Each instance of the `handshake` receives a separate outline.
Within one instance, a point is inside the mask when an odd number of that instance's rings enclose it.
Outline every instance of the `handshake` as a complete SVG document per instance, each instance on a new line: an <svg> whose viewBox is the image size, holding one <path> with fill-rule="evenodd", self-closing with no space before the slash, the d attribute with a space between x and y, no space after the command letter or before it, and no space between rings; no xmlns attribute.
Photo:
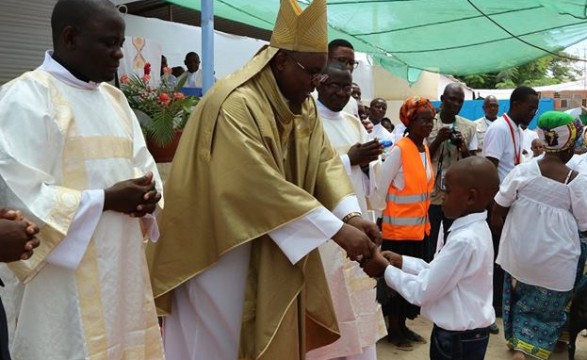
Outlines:
<svg viewBox="0 0 587 360"><path fill-rule="evenodd" d="M360 215L349 219L337 233L332 238L336 243L344 249L351 260L358 261L363 269L369 276L374 277L381 276L387 266L391 264L396 267L401 268L402 264L402 259L401 255L388 251L379 252L378 247L382 242L381 234L376 224L364 219Z"/></svg>

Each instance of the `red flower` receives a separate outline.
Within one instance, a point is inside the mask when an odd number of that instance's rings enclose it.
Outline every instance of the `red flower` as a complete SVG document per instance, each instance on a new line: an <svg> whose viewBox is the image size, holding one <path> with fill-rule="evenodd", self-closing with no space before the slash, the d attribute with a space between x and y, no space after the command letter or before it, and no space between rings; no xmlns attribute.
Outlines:
<svg viewBox="0 0 587 360"><path fill-rule="evenodd" d="M145 63L144 68L144 75L150 75L151 69L151 64L149 63Z"/></svg>
<svg viewBox="0 0 587 360"><path fill-rule="evenodd" d="M148 83L150 80L150 75L146 74L140 79L142 79L144 83Z"/></svg>
<svg viewBox="0 0 587 360"><path fill-rule="evenodd" d="M162 93L160 94L159 95L159 102L163 105L169 105L169 104L171 101L171 99L167 93Z"/></svg>
<svg viewBox="0 0 587 360"><path fill-rule="evenodd" d="M128 75L124 74L120 77L120 83L125 84L127 84L129 82L129 78Z"/></svg>
<svg viewBox="0 0 587 360"><path fill-rule="evenodd" d="M174 92L173 95L176 100L181 100L185 98L185 95L183 93L179 92Z"/></svg>

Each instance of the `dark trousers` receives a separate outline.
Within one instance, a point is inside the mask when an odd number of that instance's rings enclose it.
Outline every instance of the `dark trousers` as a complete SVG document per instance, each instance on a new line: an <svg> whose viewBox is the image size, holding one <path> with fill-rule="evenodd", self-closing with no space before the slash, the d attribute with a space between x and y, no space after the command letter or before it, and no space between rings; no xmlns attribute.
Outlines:
<svg viewBox="0 0 587 360"><path fill-rule="evenodd" d="M443 225L443 232L445 242L448 235L448 231L453 222L453 220L445 217L442 211L441 205L430 205L428 211L429 219L431 226L430 234L426 240L425 246L424 257L425 262L431 262L433 258L436 251L441 221Z"/></svg>
<svg viewBox="0 0 587 360"><path fill-rule="evenodd" d="M493 291L493 306L498 317L502 317L502 307L504 275L504 270L494 261L497 257L499 250L499 244L501 235L501 231L496 233L492 228L492 238L494 250L494 254ZM490 225L491 213L491 207L489 207L487 221L488 225Z"/></svg>
<svg viewBox="0 0 587 360"><path fill-rule="evenodd" d="M12 360L9 352L8 341L8 334L6 314L2 302L0 298L0 360Z"/></svg>
<svg viewBox="0 0 587 360"><path fill-rule="evenodd" d="M440 328L434 325L431 337L430 346L430 360L483 360L485 355L489 340L489 329L485 328L463 331L448 331Z"/></svg>

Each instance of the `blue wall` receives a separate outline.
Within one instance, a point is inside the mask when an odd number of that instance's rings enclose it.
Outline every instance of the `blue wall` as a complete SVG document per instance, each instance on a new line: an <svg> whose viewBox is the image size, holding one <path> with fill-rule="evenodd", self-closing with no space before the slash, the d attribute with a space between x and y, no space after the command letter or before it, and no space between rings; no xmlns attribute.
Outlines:
<svg viewBox="0 0 587 360"><path fill-rule="evenodd" d="M482 108L483 104L483 100L466 100L464 103L459 115L470 120L475 120L480 118L485 115ZM536 115L529 126L530 129L534 129L538 118L543 113L554 109L554 100L550 98L539 99L539 107ZM499 100L499 107L500 105L498 116L500 116L509 109L509 100ZM433 105L438 108L440 105L440 101L432 101Z"/></svg>

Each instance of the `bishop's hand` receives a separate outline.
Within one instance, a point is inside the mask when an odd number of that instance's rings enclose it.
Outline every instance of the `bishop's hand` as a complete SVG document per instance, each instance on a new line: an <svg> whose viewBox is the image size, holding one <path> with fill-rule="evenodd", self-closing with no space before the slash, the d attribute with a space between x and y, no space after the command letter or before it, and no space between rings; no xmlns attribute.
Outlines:
<svg viewBox="0 0 587 360"><path fill-rule="evenodd" d="M346 251L347 255L351 260L362 261L363 259L370 258L375 249L375 245L365 233L355 227L345 223L342 227L332 238L334 241Z"/></svg>

